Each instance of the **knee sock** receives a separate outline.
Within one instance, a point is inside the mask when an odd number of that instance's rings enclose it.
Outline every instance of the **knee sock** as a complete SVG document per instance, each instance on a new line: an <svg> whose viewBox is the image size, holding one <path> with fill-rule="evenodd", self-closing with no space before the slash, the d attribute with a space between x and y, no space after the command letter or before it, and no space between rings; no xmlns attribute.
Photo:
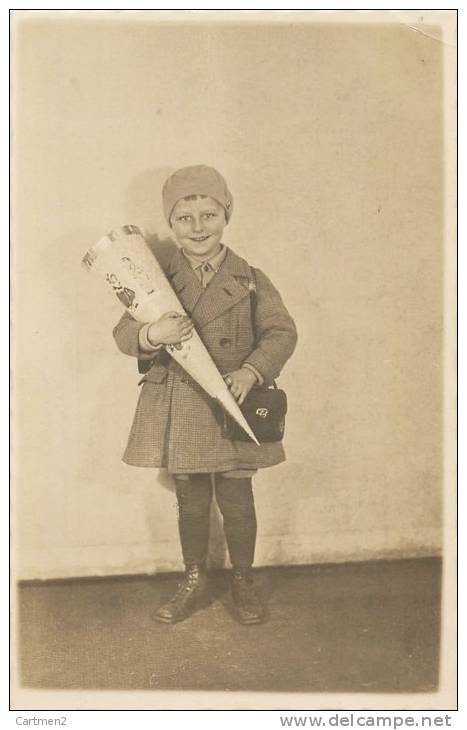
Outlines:
<svg viewBox="0 0 467 730"><path fill-rule="evenodd" d="M187 566L195 564L201 565L205 563L207 557L209 536L210 508L212 497L212 484L209 474L193 474L187 479L176 480L176 493L179 511L179 533L184 562Z"/></svg>
<svg viewBox="0 0 467 730"><path fill-rule="evenodd" d="M216 474L216 500L223 517L225 534L231 562L235 568L246 569L250 568L253 563L256 539L257 525L251 478L240 479L236 478L226 478L221 475Z"/></svg>

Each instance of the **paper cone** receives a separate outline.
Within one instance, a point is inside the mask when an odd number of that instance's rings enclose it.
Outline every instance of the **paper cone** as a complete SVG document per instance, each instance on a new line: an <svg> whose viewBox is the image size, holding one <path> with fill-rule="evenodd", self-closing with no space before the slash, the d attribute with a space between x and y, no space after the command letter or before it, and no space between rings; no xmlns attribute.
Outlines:
<svg viewBox="0 0 467 730"><path fill-rule="evenodd" d="M142 322L153 322L169 311L173 311L186 314L163 271L146 242L140 229L132 224L113 231L101 239L87 252L82 261L87 270L96 272L104 279L122 304L135 319ZM191 338L180 344L166 346L167 351L208 394L219 402L227 412L246 432L255 443L259 444L255 436L203 343L195 329Z"/></svg>

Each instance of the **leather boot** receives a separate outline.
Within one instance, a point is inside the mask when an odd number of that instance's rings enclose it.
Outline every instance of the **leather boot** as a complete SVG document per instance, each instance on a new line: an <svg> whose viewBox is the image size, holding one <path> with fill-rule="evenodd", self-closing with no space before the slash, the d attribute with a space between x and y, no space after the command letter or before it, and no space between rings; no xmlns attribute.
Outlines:
<svg viewBox="0 0 467 730"><path fill-rule="evenodd" d="M252 578L249 570L234 569L232 575L231 588L232 586L232 595L236 610L239 622L243 624L255 624L263 622L265 618L265 613L254 587Z"/></svg>
<svg viewBox="0 0 467 730"><path fill-rule="evenodd" d="M173 597L156 611L153 617L157 621L165 623L175 623L186 619L200 607L200 599L206 592L207 577L203 567L199 565L191 565L186 567L185 577Z"/></svg>

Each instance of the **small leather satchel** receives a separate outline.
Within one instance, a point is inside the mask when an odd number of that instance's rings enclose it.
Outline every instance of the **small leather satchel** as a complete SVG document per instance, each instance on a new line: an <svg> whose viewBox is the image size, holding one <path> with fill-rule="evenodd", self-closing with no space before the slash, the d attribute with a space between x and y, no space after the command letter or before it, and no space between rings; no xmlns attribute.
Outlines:
<svg viewBox="0 0 467 730"><path fill-rule="evenodd" d="M285 428L285 418L287 411L287 397L285 391L278 388L274 381L272 388L265 385L257 385L252 388L240 408L257 439L261 443L279 442L283 439ZM245 441L252 441L245 431L224 412L224 434L232 440ZM256 341L255 315L257 306L255 270L251 268L253 279L250 294L251 321L253 333Z"/></svg>
<svg viewBox="0 0 467 730"><path fill-rule="evenodd" d="M277 442L282 440L285 428L285 416L287 412L287 398L285 392L275 385L271 388L266 386L254 386L251 390L243 403L239 407L260 443ZM252 441L243 429L225 413L224 418L224 433L230 440L245 441Z"/></svg>

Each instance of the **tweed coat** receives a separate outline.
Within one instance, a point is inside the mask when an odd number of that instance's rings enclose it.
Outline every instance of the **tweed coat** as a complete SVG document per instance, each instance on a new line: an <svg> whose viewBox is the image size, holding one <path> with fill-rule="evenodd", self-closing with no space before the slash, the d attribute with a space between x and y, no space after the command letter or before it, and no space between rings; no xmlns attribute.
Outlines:
<svg viewBox="0 0 467 730"><path fill-rule="evenodd" d="M165 467L173 474L229 471L236 469L253 469L276 465L286 458L280 442L257 445L252 442L233 441L224 436L222 408L162 349L154 355L143 352L139 345L139 331L142 326L126 312L112 331L120 351L131 356L154 360L153 365L140 381L142 387L123 460L128 464L143 467ZM277 377L294 350L297 337L295 325L278 292L264 273L257 269L253 273L247 262L228 249L222 265L208 287L204 289L183 253L179 249L170 262L166 273L179 299L216 364L222 374L238 369L246 360L261 373L266 383L271 383ZM256 285L255 338L253 333L250 289L253 279Z"/></svg>

